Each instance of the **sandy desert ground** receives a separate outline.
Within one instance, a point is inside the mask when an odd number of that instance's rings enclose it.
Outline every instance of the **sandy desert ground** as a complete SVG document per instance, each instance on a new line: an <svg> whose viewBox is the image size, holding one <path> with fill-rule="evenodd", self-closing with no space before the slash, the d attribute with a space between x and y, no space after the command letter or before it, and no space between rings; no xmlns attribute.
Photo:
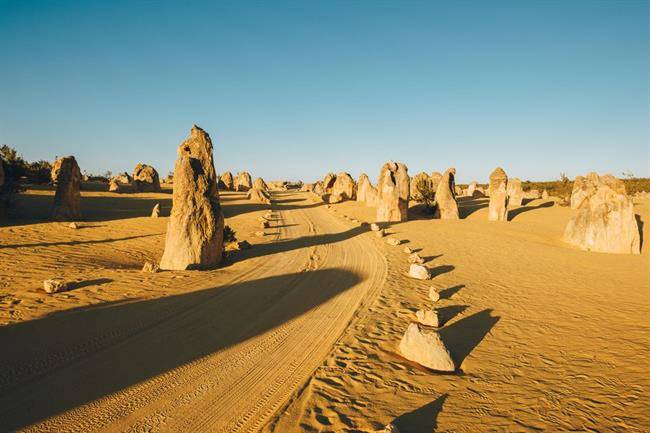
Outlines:
<svg viewBox="0 0 650 433"><path fill-rule="evenodd" d="M352 201L326 207L306 193L275 192L271 227L264 238L254 235L268 206L248 203L243 193L225 192L221 196L227 223L254 248L231 253L222 268L210 271L141 273L143 261L161 257L172 195L165 193L121 194L83 190L82 207L85 217L78 230L48 220L53 191L43 189L21 194L13 219L0 229L0 431L67 432L89 431L134 432L369 432L393 421L402 432L553 431L648 431L650 427L650 376L647 362L650 356L650 256L646 245L639 256L587 253L561 243L560 237L572 210L538 199L510 212L510 223L486 222L486 199L460 199L461 221L429 220L413 208L411 221L391 225L386 231L403 243L392 247L361 223L374 220L374 210ZM460 370L454 374L435 374L398 356L396 347L416 309L428 306L428 287L438 288L446 324L440 332ZM435 277L428 282L408 279L405 246L420 252ZM42 290L42 280L57 276L75 282L71 291L49 296ZM644 223L650 220L650 199L637 199L635 209ZM161 203L163 218L148 217L155 203ZM647 223L642 234L650 240Z"/></svg>

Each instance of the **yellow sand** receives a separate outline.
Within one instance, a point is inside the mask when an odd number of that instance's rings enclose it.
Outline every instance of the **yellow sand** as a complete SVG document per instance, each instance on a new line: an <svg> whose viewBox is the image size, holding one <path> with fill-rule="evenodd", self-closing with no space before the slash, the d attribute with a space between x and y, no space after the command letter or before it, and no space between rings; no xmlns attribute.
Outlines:
<svg viewBox="0 0 650 433"><path fill-rule="evenodd" d="M303 193L275 193L274 218L263 239L254 235L268 206L248 203L243 193L221 193L228 226L254 245L251 250L232 253L220 270L142 274L144 259L160 259L171 194L119 194L83 191L82 206L86 218L77 230L47 220L53 192L42 190L21 195L14 220L0 230L0 431L232 431L321 432L371 431L393 421L405 432L454 431L545 431L594 430L646 431L650 427L648 361L650 357L650 258L645 247L642 256L593 255L564 245L559 238L571 211L539 200L531 203L509 223L488 223L483 201L462 202L463 221L416 220L391 226L390 233L421 253L435 276L429 283L408 279L404 245L391 247L358 223L374 220L374 210L350 201L327 208ZM440 306L449 321L440 332L461 370L455 375L437 375L399 357L395 347L417 308L431 307L426 295L431 284L441 290ZM53 276L75 283L71 291L48 296L42 290L42 281ZM643 222L650 218L650 201L636 205ZM156 203L161 203L163 218L153 219L148 216Z"/></svg>

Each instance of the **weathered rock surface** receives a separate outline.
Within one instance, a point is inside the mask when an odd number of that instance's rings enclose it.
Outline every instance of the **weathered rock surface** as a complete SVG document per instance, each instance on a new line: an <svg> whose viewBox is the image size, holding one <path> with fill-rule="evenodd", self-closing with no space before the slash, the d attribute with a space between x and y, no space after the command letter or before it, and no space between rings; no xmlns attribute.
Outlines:
<svg viewBox="0 0 650 433"><path fill-rule="evenodd" d="M247 199L251 200L252 202L270 205L271 201L269 193L263 190L255 188L253 188L248 191L247 195Z"/></svg>
<svg viewBox="0 0 650 433"><path fill-rule="evenodd" d="M80 196L81 173L74 156L68 156L58 159L53 165L51 175L54 184L56 188L52 216L54 220L63 221L77 219L81 218Z"/></svg>
<svg viewBox="0 0 650 433"><path fill-rule="evenodd" d="M439 172L433 172L430 177L431 187L433 191L437 191L439 184L442 179L443 175Z"/></svg>
<svg viewBox="0 0 650 433"><path fill-rule="evenodd" d="M518 178L507 179L507 186L508 206L509 208L515 206L521 206L524 196L521 180Z"/></svg>
<svg viewBox="0 0 650 433"><path fill-rule="evenodd" d="M391 238L387 238L386 241L387 244L393 246L397 246L401 243L399 239L394 238L390 237Z"/></svg>
<svg viewBox="0 0 650 433"><path fill-rule="evenodd" d="M383 429L376 432L377 433L400 433L399 429L393 424L392 423L388 423Z"/></svg>
<svg viewBox="0 0 650 433"><path fill-rule="evenodd" d="M458 207L455 196L455 175L456 171L455 168L448 168L445 172L440 181L436 190L435 198L436 200L436 210L433 218L454 220L455 219L459 219Z"/></svg>
<svg viewBox="0 0 650 433"><path fill-rule="evenodd" d="M329 194L331 193L333 188L336 181L336 175L333 173L330 173L326 174L322 182L322 194Z"/></svg>
<svg viewBox="0 0 650 433"><path fill-rule="evenodd" d="M508 205L508 198L507 189L508 179L505 172L502 168L498 167L490 175L489 195L490 199L489 201L488 218L489 221L507 221Z"/></svg>
<svg viewBox="0 0 650 433"><path fill-rule="evenodd" d="M145 273L155 273L159 272L160 268L158 264L155 262L147 260L146 262L145 260L143 267L141 271Z"/></svg>
<svg viewBox="0 0 650 433"><path fill-rule="evenodd" d="M57 293L63 291L68 290L68 284L61 279L48 279L43 282L43 287L45 292L49 294Z"/></svg>
<svg viewBox="0 0 650 433"><path fill-rule="evenodd" d="M354 200L356 197L356 191L357 187L353 179L350 174L345 172L342 172L337 175L334 183L332 189L329 199L329 203L338 203L347 200Z"/></svg>
<svg viewBox="0 0 650 433"><path fill-rule="evenodd" d="M260 177L257 177L253 183L253 184L252 188L264 191L268 191L269 187L265 181Z"/></svg>
<svg viewBox="0 0 650 433"><path fill-rule="evenodd" d="M195 125L191 128L190 136L179 147L174 174L173 205L168 225L164 252L160 265L161 269L178 270L208 268L218 265L222 258L223 248L224 217L221 208L213 159L213 148L211 140L207 133Z"/></svg>
<svg viewBox="0 0 650 433"><path fill-rule="evenodd" d="M579 189L580 199L576 213L568 223L565 229L563 239L567 242L587 251L608 253L635 254L640 254L640 236L638 224L636 220L632 198L627 195L623 182L610 175L605 175L601 177L594 173L590 173L584 180L585 184Z"/></svg>
<svg viewBox="0 0 650 433"><path fill-rule="evenodd" d="M422 280L426 280L430 279L430 274L429 269L424 266L420 264L415 264L415 263L410 265L409 270L409 276L412 278Z"/></svg>
<svg viewBox="0 0 650 433"><path fill-rule="evenodd" d="M158 202L153 208L152 210L151 217L154 218L158 218L160 215L160 205Z"/></svg>
<svg viewBox="0 0 650 433"><path fill-rule="evenodd" d="M368 177L364 172L359 177L357 185L357 196L356 200L363 203L369 207L375 207L377 203L377 199L378 195L377 189L373 186Z"/></svg>
<svg viewBox="0 0 650 433"><path fill-rule="evenodd" d="M129 184L132 180L131 176L129 176L129 174L125 172L121 173L120 173L111 179L120 184Z"/></svg>
<svg viewBox="0 0 650 433"><path fill-rule="evenodd" d="M118 182L114 179L112 179L109 183L109 184L108 188L109 192L119 192L120 190L120 183Z"/></svg>
<svg viewBox="0 0 650 433"><path fill-rule="evenodd" d="M420 192L421 185L423 184L427 187L431 188L431 179L428 174L424 172L420 172L411 178L410 183L410 198L415 201L422 201L422 196Z"/></svg>
<svg viewBox="0 0 650 433"><path fill-rule="evenodd" d="M473 197L477 187L477 183L478 182L474 181L469 184L465 195L468 197Z"/></svg>
<svg viewBox="0 0 650 433"><path fill-rule="evenodd" d="M161 190L159 176L154 167L140 163L135 166L132 176L133 182L133 188L135 192L160 192Z"/></svg>
<svg viewBox="0 0 650 433"><path fill-rule="evenodd" d="M424 259L417 253L411 253L408 258L408 263L413 264L413 263L418 264L422 264L424 263Z"/></svg>
<svg viewBox="0 0 650 433"><path fill-rule="evenodd" d="M408 220L408 204L410 192L408 170L406 166L402 163L396 163L391 161L383 165L380 174L378 185L377 215L376 220L379 222L399 222Z"/></svg>
<svg viewBox="0 0 650 433"><path fill-rule="evenodd" d="M244 192L250 190L252 187L252 180L251 175L247 172L239 172L234 180L234 187L235 191L242 191Z"/></svg>
<svg viewBox="0 0 650 433"><path fill-rule="evenodd" d="M450 354L437 332L423 332L416 323L411 323L407 329L399 345L399 352L406 358L419 364L436 371L449 372L455 371L455 366Z"/></svg>
<svg viewBox="0 0 650 433"><path fill-rule="evenodd" d="M371 230L376 232L380 230L381 229L380 226L375 223L372 223L370 226L370 228Z"/></svg>
<svg viewBox="0 0 650 433"><path fill-rule="evenodd" d="M433 287L431 287L430 286L428 295L430 300L435 303L439 301L440 299L440 295L438 291Z"/></svg>
<svg viewBox="0 0 650 433"><path fill-rule="evenodd" d="M437 310L418 310L416 313L416 317L419 323L426 326L437 327L441 325L439 314Z"/></svg>
<svg viewBox="0 0 650 433"><path fill-rule="evenodd" d="M234 190L234 181L232 173L228 171L225 171L220 177L220 181L223 185L223 189L230 191Z"/></svg>

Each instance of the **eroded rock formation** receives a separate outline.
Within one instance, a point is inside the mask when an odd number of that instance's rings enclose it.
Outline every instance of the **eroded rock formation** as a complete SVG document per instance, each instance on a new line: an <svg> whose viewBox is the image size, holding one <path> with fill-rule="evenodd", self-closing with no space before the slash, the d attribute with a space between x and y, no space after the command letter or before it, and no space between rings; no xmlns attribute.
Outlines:
<svg viewBox="0 0 650 433"><path fill-rule="evenodd" d="M436 209L434 218L445 219L459 219L458 207L455 196L455 175L456 171L455 168L450 168L445 171L437 187L435 196L436 204Z"/></svg>
<svg viewBox="0 0 650 433"><path fill-rule="evenodd" d="M401 163L396 163L391 161L383 165L380 173L378 185L377 214L376 218L378 222L399 222L408 220L408 204L410 192L408 170L405 164Z"/></svg>
<svg viewBox="0 0 650 433"><path fill-rule="evenodd" d="M58 159L53 165L51 173L51 177L56 188L52 216L54 220L63 221L79 219L81 218L80 194L81 174L79 167L74 156L69 156Z"/></svg>
<svg viewBox="0 0 650 433"><path fill-rule="evenodd" d="M508 179L505 172L502 168L498 167L490 175L489 193L490 201L489 199L488 220L491 221L507 221L508 205L508 195L507 190Z"/></svg>
<svg viewBox="0 0 650 433"><path fill-rule="evenodd" d="M154 167L140 163L135 166L132 176L133 188L135 192L160 192L161 190L159 176Z"/></svg>

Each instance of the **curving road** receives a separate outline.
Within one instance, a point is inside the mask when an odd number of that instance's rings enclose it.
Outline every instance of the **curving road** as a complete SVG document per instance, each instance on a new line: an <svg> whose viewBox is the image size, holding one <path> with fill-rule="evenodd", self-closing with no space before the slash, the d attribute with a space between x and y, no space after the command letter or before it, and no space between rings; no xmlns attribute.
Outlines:
<svg viewBox="0 0 650 433"><path fill-rule="evenodd" d="M29 368L15 368L17 379L0 388L0 430L38 432L177 432L257 432L299 389L321 363L362 305L371 301L384 282L386 271L385 260L363 229L337 219L322 206L313 205L304 194L280 194L274 206L277 240L242 253L238 260L251 260L254 266L242 268L227 285L161 299L108 307L106 311L88 313L114 318L114 326L89 340L30 361ZM84 318L60 326L84 326Z"/></svg>

